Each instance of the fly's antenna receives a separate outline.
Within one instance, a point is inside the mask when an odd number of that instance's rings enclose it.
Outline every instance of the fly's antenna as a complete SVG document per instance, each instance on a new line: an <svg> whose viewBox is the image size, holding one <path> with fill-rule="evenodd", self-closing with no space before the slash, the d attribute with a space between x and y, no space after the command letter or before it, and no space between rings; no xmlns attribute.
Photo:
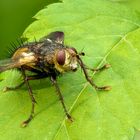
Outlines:
<svg viewBox="0 0 140 140"><path fill-rule="evenodd" d="M78 56L85 56L85 53L84 52L80 52L79 54L78 52Z"/></svg>
<svg viewBox="0 0 140 140"><path fill-rule="evenodd" d="M84 46L78 54L77 52L77 56L86 56L85 55L84 51L83 53L84 48ZM78 57L78 58L79 58L80 57Z"/></svg>
<svg viewBox="0 0 140 140"><path fill-rule="evenodd" d="M80 52L83 52L85 48L86 47L83 47Z"/></svg>

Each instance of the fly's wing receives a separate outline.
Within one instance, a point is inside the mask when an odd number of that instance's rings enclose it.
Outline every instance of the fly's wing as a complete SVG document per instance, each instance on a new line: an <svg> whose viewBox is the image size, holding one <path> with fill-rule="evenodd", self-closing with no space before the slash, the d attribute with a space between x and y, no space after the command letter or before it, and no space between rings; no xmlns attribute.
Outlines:
<svg viewBox="0 0 140 140"><path fill-rule="evenodd" d="M56 32L52 32L48 35L40 39L40 41L42 41L46 40L51 42L51 41L61 44L65 43L64 42L64 33L60 31L54 31Z"/></svg>
<svg viewBox="0 0 140 140"><path fill-rule="evenodd" d="M34 56L23 56L25 57L20 57L16 59L11 59L1 60L0 63L0 72L1 72L11 69L15 68L19 68L23 65L34 65L37 60L36 59Z"/></svg>
<svg viewBox="0 0 140 140"><path fill-rule="evenodd" d="M0 63L0 72L7 71L5 70L11 69L17 67L14 65L17 65L17 62L12 60L13 59L7 59L5 60L1 60ZM19 65L19 64L18 63L18 65Z"/></svg>

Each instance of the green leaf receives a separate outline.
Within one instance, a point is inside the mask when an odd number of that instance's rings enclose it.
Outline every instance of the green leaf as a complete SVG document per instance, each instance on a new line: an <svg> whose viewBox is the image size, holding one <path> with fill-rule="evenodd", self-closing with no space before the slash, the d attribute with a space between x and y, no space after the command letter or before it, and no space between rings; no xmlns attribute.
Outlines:
<svg viewBox="0 0 140 140"><path fill-rule="evenodd" d="M129 140L134 139L135 129L140 129L140 84L139 80L140 74L140 25L140 17L139 13L125 5L125 3L119 3L106 0L63 0L63 2L50 5L38 13L35 17L37 20L30 25L26 30L23 35L29 38L30 42L35 37L38 39L53 31L59 30L65 32L65 44L75 47L79 51L83 50L86 54L83 58L85 64L91 67L99 67L104 64L107 63L111 64L111 68L95 75L90 73L93 77L94 81L99 85L112 85L112 90L108 92L102 91L96 91L85 79L83 74L80 69L77 72L64 74L62 77L58 78L59 85L63 94L65 102L70 112L74 119L74 123L69 123L66 118L60 103L53 87L48 79L31 82L35 97L38 103L36 106L36 115L27 128L20 128L19 124L29 115L31 107L31 102L25 86L17 90L4 93L2 92L0 96L0 135L3 140L11 139L14 140L18 139L37 140L82 140L86 139L91 140ZM1 90L4 86L17 84L15 79L20 80L20 76L13 76L18 74L16 71L3 73L0 78L4 79L0 84Z"/></svg>

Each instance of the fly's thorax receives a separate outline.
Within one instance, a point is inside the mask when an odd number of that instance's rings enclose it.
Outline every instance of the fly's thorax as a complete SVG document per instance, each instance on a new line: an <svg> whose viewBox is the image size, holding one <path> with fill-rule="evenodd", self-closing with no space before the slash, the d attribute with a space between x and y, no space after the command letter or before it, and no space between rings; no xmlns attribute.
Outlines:
<svg viewBox="0 0 140 140"><path fill-rule="evenodd" d="M64 49L60 49L56 50L54 58L54 64L56 69L61 73L69 71L76 71L78 67L77 57L77 53L75 49L71 48L62 48Z"/></svg>

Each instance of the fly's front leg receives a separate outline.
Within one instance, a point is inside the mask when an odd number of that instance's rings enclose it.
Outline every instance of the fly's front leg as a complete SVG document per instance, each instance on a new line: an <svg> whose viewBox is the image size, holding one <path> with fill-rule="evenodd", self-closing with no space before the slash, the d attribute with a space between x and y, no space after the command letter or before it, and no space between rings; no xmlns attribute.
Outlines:
<svg viewBox="0 0 140 140"><path fill-rule="evenodd" d="M83 62L79 56L77 56L78 60L79 63L84 73L86 80L97 90L106 90L107 91L111 89L111 87L110 86L106 86L100 87L96 85L92 79L90 79L90 78L87 71L88 67L87 69ZM110 66L111 65L107 64L102 67L98 69L89 69L91 70L97 72L95 71L99 71L110 67Z"/></svg>
<svg viewBox="0 0 140 140"><path fill-rule="evenodd" d="M85 69L92 70L90 71L97 72L110 68L112 66L110 64L106 64L101 67L99 68L90 68L85 66Z"/></svg>
<svg viewBox="0 0 140 140"><path fill-rule="evenodd" d="M68 112L68 111L64 102L64 100L59 87L57 83L56 78L52 77L51 76L51 80L52 82L55 87L57 93L59 97L59 101L60 100L64 110L67 117L70 121L74 121L73 120L69 113Z"/></svg>

